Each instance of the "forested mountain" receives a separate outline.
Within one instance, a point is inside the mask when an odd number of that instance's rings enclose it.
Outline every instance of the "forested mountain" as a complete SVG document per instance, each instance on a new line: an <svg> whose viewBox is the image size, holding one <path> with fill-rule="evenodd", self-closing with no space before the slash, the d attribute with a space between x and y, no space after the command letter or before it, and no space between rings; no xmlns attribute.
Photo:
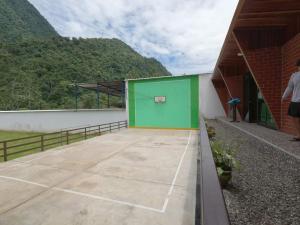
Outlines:
<svg viewBox="0 0 300 225"><path fill-rule="evenodd" d="M117 80L125 78L134 78L151 76L170 75L168 71L156 60L142 57L127 45L119 40L115 39L84 39L54 38L50 40L29 40L13 43L0 44L0 96L7 96L4 98L0 97L0 107L6 110L24 108L29 108L34 109L42 107L43 108L72 108L74 105L74 94L69 84L75 82L95 82L103 80Z"/></svg>
<svg viewBox="0 0 300 225"><path fill-rule="evenodd" d="M76 82L95 82L105 80L117 80L125 78L132 78L156 76L165 76L170 74L157 60L150 58L146 58L140 55L122 41L115 39L94 39L72 38L60 37L52 27L27 0L0 0L0 110L37 109L74 108L74 89L69 84ZM90 99L95 95L91 93L81 92L81 107L87 108L94 107L97 103ZM101 101L105 101L104 96Z"/></svg>
<svg viewBox="0 0 300 225"><path fill-rule="evenodd" d="M27 0L0 0L0 41L5 40L14 41L22 39L39 38L44 38L55 37L59 36L52 26L48 22L45 18L41 16L37 9L30 4Z"/></svg>

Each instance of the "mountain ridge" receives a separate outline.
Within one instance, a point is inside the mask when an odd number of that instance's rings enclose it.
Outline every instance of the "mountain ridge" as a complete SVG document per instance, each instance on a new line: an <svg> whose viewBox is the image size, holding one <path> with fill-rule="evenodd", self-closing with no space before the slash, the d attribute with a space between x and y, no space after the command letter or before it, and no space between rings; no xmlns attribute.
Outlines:
<svg viewBox="0 0 300 225"><path fill-rule="evenodd" d="M120 40L114 38L112 39L90 38L91 39L61 37L40 13L26 0L0 0L0 29L4 31L0 36L0 110L39 109L74 108L74 92L70 87L70 83L79 82L96 82L104 80L118 80L128 78L140 78L158 76L167 76L171 75L163 65L155 59L143 57L128 45ZM81 94L81 102L80 106L83 108L91 108L95 107L96 103L90 99L95 97L93 93L83 91ZM102 96L102 101L105 102L105 96ZM118 100L115 100L115 105L118 106ZM7 19L3 19L5 14Z"/></svg>
<svg viewBox="0 0 300 225"><path fill-rule="evenodd" d="M39 12L31 3L26 0L0 0L0 25L1 31L0 36L0 40L12 41L16 41L24 39L41 38L45 38L58 37L59 35L46 19L42 16Z"/></svg>

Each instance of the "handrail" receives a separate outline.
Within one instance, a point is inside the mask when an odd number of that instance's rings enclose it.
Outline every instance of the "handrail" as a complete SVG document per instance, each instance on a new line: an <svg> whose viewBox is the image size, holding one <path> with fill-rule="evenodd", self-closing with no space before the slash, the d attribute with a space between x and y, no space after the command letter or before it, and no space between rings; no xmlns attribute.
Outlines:
<svg viewBox="0 0 300 225"><path fill-rule="evenodd" d="M200 120L200 147L198 159L197 193L196 220L196 225L230 225L230 222L222 190L219 181L216 169L208 136L204 119L202 117Z"/></svg>
<svg viewBox="0 0 300 225"><path fill-rule="evenodd" d="M17 154L34 150L39 149L40 151L44 151L46 147L57 145L68 145L72 141L80 139L86 139L96 135L100 135L105 132L111 132L114 130L119 130L122 128L128 128L128 121L118 121L116 122L84 127L73 129L68 130L64 130L56 132L48 133L15 139L0 141L0 153L3 152L3 154L0 154L0 158L3 158L5 162L8 160L8 156L12 156ZM24 149L25 145L28 148ZM78 135L77 137L74 135ZM39 140L32 140L37 139Z"/></svg>

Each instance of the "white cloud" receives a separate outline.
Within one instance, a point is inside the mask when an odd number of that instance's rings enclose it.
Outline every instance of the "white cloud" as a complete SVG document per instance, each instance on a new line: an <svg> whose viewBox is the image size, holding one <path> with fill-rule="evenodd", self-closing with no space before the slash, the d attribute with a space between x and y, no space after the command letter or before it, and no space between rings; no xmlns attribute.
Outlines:
<svg viewBox="0 0 300 225"><path fill-rule="evenodd" d="M229 26L232 16L237 4L238 0L124 0L51 0L28 0L36 6L61 35L73 37L94 37L119 38L131 46L140 53L145 56L154 57L161 61L173 74L186 74L212 71Z"/></svg>

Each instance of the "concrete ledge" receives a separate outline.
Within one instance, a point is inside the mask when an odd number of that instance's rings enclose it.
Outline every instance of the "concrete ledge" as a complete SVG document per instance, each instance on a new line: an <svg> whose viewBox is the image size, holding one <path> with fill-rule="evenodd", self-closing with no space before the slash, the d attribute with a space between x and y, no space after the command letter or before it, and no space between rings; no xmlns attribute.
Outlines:
<svg viewBox="0 0 300 225"><path fill-rule="evenodd" d="M201 118L200 125L200 149L198 159L197 191L197 206L196 225L228 225L230 224L226 206L217 173L207 132L205 122L203 118Z"/></svg>

